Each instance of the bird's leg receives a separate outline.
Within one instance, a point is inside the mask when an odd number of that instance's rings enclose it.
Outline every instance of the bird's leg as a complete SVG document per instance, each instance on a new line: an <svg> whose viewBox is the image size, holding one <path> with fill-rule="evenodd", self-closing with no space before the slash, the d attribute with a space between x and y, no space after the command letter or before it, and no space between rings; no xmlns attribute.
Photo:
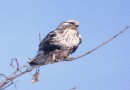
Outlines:
<svg viewBox="0 0 130 90"><path fill-rule="evenodd" d="M66 54L64 54L64 59L71 59L72 57Z"/></svg>
<svg viewBox="0 0 130 90"><path fill-rule="evenodd" d="M52 62L51 63L57 62L56 55L54 53L52 56Z"/></svg>
<svg viewBox="0 0 130 90"><path fill-rule="evenodd" d="M54 53L52 56L52 57L53 62L56 58Z"/></svg>
<svg viewBox="0 0 130 90"><path fill-rule="evenodd" d="M63 58L64 56L64 60L65 59L69 57L68 55L64 53Z"/></svg>

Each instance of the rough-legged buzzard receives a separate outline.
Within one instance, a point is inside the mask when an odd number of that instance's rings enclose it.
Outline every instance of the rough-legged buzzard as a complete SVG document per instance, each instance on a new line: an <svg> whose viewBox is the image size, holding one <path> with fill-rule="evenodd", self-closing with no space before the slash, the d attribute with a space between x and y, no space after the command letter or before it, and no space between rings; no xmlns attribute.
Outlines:
<svg viewBox="0 0 130 90"><path fill-rule="evenodd" d="M28 63L31 65L40 65L48 63L50 63L58 61L64 60L70 57L69 56L69 55L75 52L81 42L82 42L81 37L81 36L77 30L77 28L79 25L79 23L77 21L73 20L67 20L59 24L59 26L55 29L57 30L52 31L48 34L47 35L42 41L39 46L39 48L37 56L30 62Z"/></svg>

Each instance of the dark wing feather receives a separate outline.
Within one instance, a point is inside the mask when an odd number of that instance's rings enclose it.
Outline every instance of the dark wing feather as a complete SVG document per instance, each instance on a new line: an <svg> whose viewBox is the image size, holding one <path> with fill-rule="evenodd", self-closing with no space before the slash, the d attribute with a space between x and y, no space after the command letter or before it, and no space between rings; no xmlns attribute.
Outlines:
<svg viewBox="0 0 130 90"><path fill-rule="evenodd" d="M54 38L57 36L57 31L55 31L57 30L53 31L46 35L46 36L39 45L39 51L44 51L45 54L51 51L53 51L57 49L61 49L61 47L55 44L56 42Z"/></svg>

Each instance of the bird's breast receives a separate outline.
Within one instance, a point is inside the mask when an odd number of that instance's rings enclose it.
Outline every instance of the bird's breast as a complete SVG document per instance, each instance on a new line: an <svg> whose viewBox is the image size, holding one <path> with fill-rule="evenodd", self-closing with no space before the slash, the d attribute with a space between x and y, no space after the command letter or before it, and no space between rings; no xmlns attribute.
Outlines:
<svg viewBox="0 0 130 90"><path fill-rule="evenodd" d="M58 36L61 36L59 37L58 38L61 44L63 44L67 46L74 46L79 44L80 40L80 36L77 30L64 30L64 32Z"/></svg>

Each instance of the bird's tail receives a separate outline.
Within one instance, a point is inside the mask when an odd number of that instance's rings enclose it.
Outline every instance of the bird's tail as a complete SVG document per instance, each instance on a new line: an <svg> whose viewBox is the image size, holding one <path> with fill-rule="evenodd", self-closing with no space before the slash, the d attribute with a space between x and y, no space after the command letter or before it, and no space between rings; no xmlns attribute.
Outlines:
<svg viewBox="0 0 130 90"><path fill-rule="evenodd" d="M36 56L29 62L30 66L40 65L44 65L50 63L51 63L52 59L52 55L48 54L47 55L41 54L39 54Z"/></svg>
<svg viewBox="0 0 130 90"><path fill-rule="evenodd" d="M61 61L62 61L68 58L68 56L67 52L65 52L60 50L58 51L59 50L55 51L45 54L44 53L40 53L36 56L29 62L30 66L39 65L43 65L56 62Z"/></svg>

